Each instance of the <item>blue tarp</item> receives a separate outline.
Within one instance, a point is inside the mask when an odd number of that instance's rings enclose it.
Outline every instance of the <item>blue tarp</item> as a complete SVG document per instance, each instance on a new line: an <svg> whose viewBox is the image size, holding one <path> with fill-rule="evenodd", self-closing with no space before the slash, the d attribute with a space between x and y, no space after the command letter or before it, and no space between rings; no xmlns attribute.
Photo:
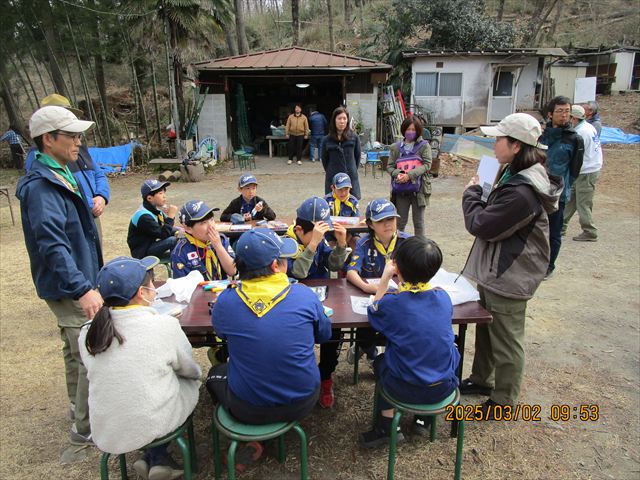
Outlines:
<svg viewBox="0 0 640 480"><path fill-rule="evenodd" d="M134 146L136 146L136 141L128 144L119 146L105 148L91 147L88 149L93 160L98 163L105 172L123 172L125 171Z"/></svg>
<svg viewBox="0 0 640 480"><path fill-rule="evenodd" d="M443 143L439 149L443 152L450 153L456 143L460 139L467 140L473 142L490 149L493 150L493 145L495 142L495 138L491 137L483 137L479 136L465 135L445 134L444 136Z"/></svg>
<svg viewBox="0 0 640 480"><path fill-rule="evenodd" d="M607 127L603 126L601 133L600 140L602 144L612 144L610 143L627 144L640 143L640 135L630 134L625 133L621 129L617 128Z"/></svg>

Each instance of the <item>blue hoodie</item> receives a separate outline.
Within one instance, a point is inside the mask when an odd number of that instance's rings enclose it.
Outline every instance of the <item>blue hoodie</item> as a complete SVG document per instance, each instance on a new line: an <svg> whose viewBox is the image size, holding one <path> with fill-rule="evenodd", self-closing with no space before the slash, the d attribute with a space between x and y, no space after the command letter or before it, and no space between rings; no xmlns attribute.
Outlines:
<svg viewBox="0 0 640 480"><path fill-rule="evenodd" d="M34 160L28 173L18 181L16 195L20 202L22 224L27 251L30 259L32 276L39 298L54 300L68 298L76 300L96 285L97 273L103 264L101 248L96 227L91 212L88 208L84 198L71 191L50 169L38 160Z"/></svg>
<svg viewBox="0 0 640 480"><path fill-rule="evenodd" d="M576 133L574 129L567 127L553 127L549 121L540 138L540 143L548 146L546 153L546 165L548 172L563 179L564 189L560 198L560 202L568 202L570 198L572 185L579 173L582 163L582 159L584 152L584 147L581 137Z"/></svg>

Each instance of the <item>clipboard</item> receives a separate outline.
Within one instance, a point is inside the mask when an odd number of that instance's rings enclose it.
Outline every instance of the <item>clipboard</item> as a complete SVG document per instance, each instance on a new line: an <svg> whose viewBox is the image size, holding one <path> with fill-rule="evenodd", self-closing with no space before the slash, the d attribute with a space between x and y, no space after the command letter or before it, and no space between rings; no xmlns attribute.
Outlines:
<svg viewBox="0 0 640 480"><path fill-rule="evenodd" d="M482 193L481 200L486 202L498 179L503 169L502 166L495 157L491 157L484 154L481 158L477 173L479 180L479 184L482 188Z"/></svg>

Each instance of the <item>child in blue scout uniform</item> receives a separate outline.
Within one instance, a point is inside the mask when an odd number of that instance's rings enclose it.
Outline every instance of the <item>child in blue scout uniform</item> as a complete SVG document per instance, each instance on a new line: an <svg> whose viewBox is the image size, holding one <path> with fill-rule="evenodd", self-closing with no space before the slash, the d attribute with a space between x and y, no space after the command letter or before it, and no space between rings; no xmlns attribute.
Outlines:
<svg viewBox="0 0 640 480"><path fill-rule="evenodd" d="M217 231L213 220L216 209L210 208L202 201L191 200L181 208L179 217L185 231L185 237L178 241L171 254L171 263L173 278L183 277L193 270L198 270L206 280L221 280L234 275L236 271L234 264L234 253L230 246L228 238Z"/></svg>
<svg viewBox="0 0 640 480"><path fill-rule="evenodd" d="M358 199L350 193L352 186L349 176L345 173L339 173L334 176L331 187L332 192L324 197L331 209L331 216L354 217L359 217ZM357 235L347 234L347 244L354 250L356 242L358 237Z"/></svg>
<svg viewBox="0 0 640 480"><path fill-rule="evenodd" d="M221 221L239 223L247 222L253 220L275 220L276 216L275 212L270 208L264 200L256 195L258 182L255 176L251 174L244 174L239 178L238 186L239 196L230 202L221 215Z"/></svg>
<svg viewBox="0 0 640 480"><path fill-rule="evenodd" d="M324 197L331 209L331 216L359 217L358 200L355 196L351 195L350 192L352 185L350 178L346 173L337 173L333 178L331 188L332 192Z"/></svg>
<svg viewBox="0 0 640 480"><path fill-rule="evenodd" d="M343 225L332 224L330 217L330 207L324 199L314 196L304 201L297 211L296 223L288 228L287 235L297 241L298 253L294 258L289 258L289 269L292 276L299 279L310 278L329 278L329 270L338 272L343 266L348 254L346 247L346 230ZM321 381L321 390L319 402L323 408L331 408L334 403L333 385L331 376L338 362L339 350L340 330L336 329L332 334L331 341L321 345L319 366ZM324 237L329 232L333 228L337 244L333 250Z"/></svg>
<svg viewBox="0 0 640 480"><path fill-rule="evenodd" d="M411 237L395 249L393 260L386 264L372 305L368 307L368 319L372 327L387 337L387 346L384 354L379 355L374 362L374 370L377 381L393 398L405 403L430 404L442 401L454 391L458 384L456 372L460 357L455 345L451 323L453 308L450 298L444 290L431 288L429 281L436 273L442 264L442 253L436 243L423 237ZM360 435L360 444L369 448L388 443L394 410L382 397L378 397L379 412L373 429ZM422 436L427 434L426 424L431 417L414 417L413 432ZM399 292L387 293L390 280L395 273L399 278ZM402 432L397 436L402 439Z"/></svg>
<svg viewBox="0 0 640 480"><path fill-rule="evenodd" d="M372 200L367 206L366 211L366 221L370 232L362 236L357 243L347 268L346 279L365 293L374 294L377 290L377 286L366 282L366 278L380 278L393 253L410 235L398 230L397 225L398 214L395 206L388 199L381 198ZM373 361L377 354L377 349L375 345L375 332L369 328L357 328L356 335L361 351L365 352L369 361ZM355 345L352 345L347 354L347 361L353 365L355 359Z"/></svg>
<svg viewBox="0 0 640 480"><path fill-rule="evenodd" d="M174 226L174 219L178 209L175 205L166 205L166 188L170 186L170 182L161 182L150 178L144 182L141 188L143 203L133 215L129 225L127 241L132 256L139 259L148 256L155 256L161 258L168 258L177 241L175 234L177 230Z"/></svg>
<svg viewBox="0 0 640 480"><path fill-rule="evenodd" d="M293 258L289 258L289 269L291 276L298 279L311 278L329 278L329 271L337 271L341 269L348 254L346 247L346 230L344 226L332 224L330 217L330 207L324 199L314 196L305 200L296 211L297 215L296 222L288 228L286 235L296 241L298 245L298 254ZM335 249L331 247L324 237L332 229L337 241Z"/></svg>
<svg viewBox="0 0 640 480"><path fill-rule="evenodd" d="M328 340L331 335L331 325L320 302L312 290L301 284L290 284L287 274L287 258L297 254L297 244L290 238L281 238L268 228L257 228L242 234L237 244L236 263L241 283L237 288L230 288L221 292L212 310L212 324L218 335L226 340L230 354L228 364L212 367L205 384L214 401L222 404L241 422L252 424L265 424L300 420L312 410L318 398L320 380L314 353L314 345ZM255 458L262 452L262 446L252 442Z"/></svg>

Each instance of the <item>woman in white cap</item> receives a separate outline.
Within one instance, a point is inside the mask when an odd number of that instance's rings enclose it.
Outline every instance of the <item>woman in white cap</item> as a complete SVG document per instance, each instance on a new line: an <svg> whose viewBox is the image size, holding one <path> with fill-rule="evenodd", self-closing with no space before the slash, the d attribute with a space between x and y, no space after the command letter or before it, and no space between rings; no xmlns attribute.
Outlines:
<svg viewBox="0 0 640 480"><path fill-rule="evenodd" d="M479 419L492 419L496 407L512 406L517 403L524 369L524 330L527 301L531 298L545 275L549 260L549 227L548 214L557 210L562 186L561 179L548 175L544 166L545 160L544 147L537 142L542 130L538 121L528 114L518 113L505 117L497 126L481 127L483 134L497 137L494 149L498 162L505 167L495 187L485 201L477 175L469 182L463 195L462 205L466 229L476 237L462 273L477 283L481 304L493 315L493 323L476 327L475 352L471 376L462 382L460 389L463 394L480 394L489 396L478 415Z"/></svg>
<svg viewBox="0 0 640 480"><path fill-rule="evenodd" d="M159 314L151 305L155 298L152 269L160 261L155 257L146 257L140 260L128 257L118 257L103 267L97 278L98 288L104 299L104 304L91 322L82 327L78 343L83 362L88 372L91 433L95 445L104 452L120 454L139 449L176 429L191 415L198 401L201 371L192 356L191 346L175 317ZM166 444L146 450L144 457L133 464L134 469L142 478L152 480L168 480L180 477L183 472L170 455Z"/></svg>

